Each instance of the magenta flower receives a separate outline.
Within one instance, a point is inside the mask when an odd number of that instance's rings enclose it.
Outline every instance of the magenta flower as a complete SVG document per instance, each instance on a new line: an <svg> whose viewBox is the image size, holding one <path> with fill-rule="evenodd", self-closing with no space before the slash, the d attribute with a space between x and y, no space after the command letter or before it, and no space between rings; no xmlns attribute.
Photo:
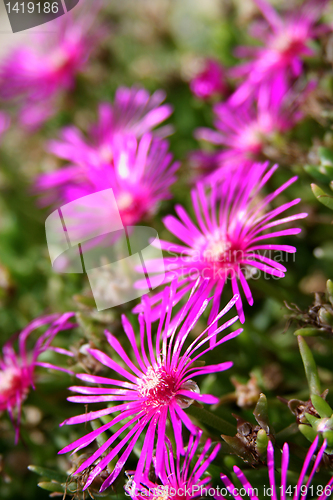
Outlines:
<svg viewBox="0 0 333 500"><path fill-rule="evenodd" d="M215 458L220 448L220 443L216 444L209 453L212 444L211 440L207 439L195 463L191 464L198 450L203 431L199 430L197 436L191 434L184 459L182 461L178 455L175 462L173 450L170 442L166 440L164 453L165 457L164 462L164 467L160 476L161 484L156 484L149 480L148 476L144 477L140 484L136 484L131 477L125 489L133 500L142 500L146 499L155 500L158 498L170 498L175 500L181 498L187 500L201 496L202 489L209 487L211 477L206 475L204 478L201 478Z"/></svg>
<svg viewBox="0 0 333 500"><path fill-rule="evenodd" d="M333 492L333 476L325 486L311 486L312 479L319 466L326 447L326 440L322 445L314 459L314 454L318 444L318 438L317 436L309 449L304 462L296 487L288 486L287 478L289 459L289 448L287 443L283 445L281 468L281 486L276 487L274 455L273 443L269 442L267 450L267 461L269 486L272 492L271 497L274 500L285 500L293 494L293 500L298 500L307 496L308 493L311 498L317 497L317 500L326 500ZM256 494L256 489L252 487L245 475L237 466L234 466L234 472L251 500L259 500ZM227 477L222 474L221 477L227 489L235 500L239 500L238 491L239 491ZM314 462L310 472L307 472L310 464L313 458ZM223 498L220 494L214 498ZM308 473L308 478L305 483L305 477Z"/></svg>
<svg viewBox="0 0 333 500"><path fill-rule="evenodd" d="M194 95L195 95L200 99L207 99L214 96L220 96L225 94L227 90L227 86L225 80L224 69L220 63L212 59L207 59L204 67L202 71L194 77L190 83L190 88Z"/></svg>
<svg viewBox="0 0 333 500"><path fill-rule="evenodd" d="M183 206L176 205L175 209L179 219L171 215L164 218L164 223L167 229L182 242L182 245L160 240L161 248L169 252L172 256L159 260L146 261L146 271L160 274L166 270L165 282L178 281L178 289L174 303L179 302L184 295L193 285L197 279L210 281L203 296L207 296L214 290L213 304L209 318L209 322L215 317L220 306L220 300L225 283L230 279L233 293L239 295L236 305L241 321L245 319L238 285L239 281L249 304L253 304L252 294L247 279L259 272L278 277L284 277L286 269L281 263L271 258L271 251L296 252L296 248L289 245L280 245L270 241L272 238L297 234L302 230L298 228L281 229L271 232L271 228L306 217L306 212L282 218L276 218L291 207L299 203L301 199L295 199L274 209L268 209L269 205L274 199L298 178L293 177L272 193L264 197L261 191L278 167L277 164L270 169L268 162L262 164L254 164L249 170L247 165L239 170L237 183L234 175L230 174L220 185L213 184L211 192L207 195L202 184L192 191L192 201L197 223L193 223ZM155 305L153 318L158 319L161 309L159 302L163 296L163 291L154 296L153 301ZM140 281L135 284L139 289L144 283ZM137 306L133 311L138 312L141 306ZM149 274L153 287L154 278Z"/></svg>
<svg viewBox="0 0 333 500"><path fill-rule="evenodd" d="M70 91L74 88L76 75L84 69L92 51L104 33L104 29L96 28L95 21L99 9L97 1L92 9L77 9L53 21L51 31L33 34L29 45L21 45L10 52L0 66L0 98L6 101L13 101L18 105L20 122L25 126L32 129L37 128L57 111L57 99L63 92Z"/></svg>
<svg viewBox="0 0 333 500"><path fill-rule="evenodd" d="M257 94L258 90L265 86L271 87L277 81L286 90L294 80L302 74L304 56L314 55L314 50L310 47L310 43L317 38L320 33L329 30L325 25L318 26L317 23L323 13L328 0L307 0L293 10L280 16L267 0L254 0L266 20L266 24L257 25L253 30L253 35L258 39L262 40L264 46L258 47L239 47L237 53L241 57L252 58L250 62L243 63L229 72L232 76L246 78L231 98L231 105L239 105L249 98L253 99Z"/></svg>
<svg viewBox="0 0 333 500"><path fill-rule="evenodd" d="M260 157L264 152L265 146L273 139L275 134L284 133L291 129L303 116L299 108L309 92L313 89L314 83L310 82L302 92L290 90L286 92L276 80L271 88L267 87L262 87L255 102L248 101L235 109L230 103L220 103L214 106L214 111L216 118L214 124L217 130L202 128L197 129L196 137L207 141L219 146L223 146L224 150L217 152L217 168L214 173L207 177L207 180L215 180L224 175L231 168L237 169L239 164L247 161L249 165L255 161L260 161Z"/></svg>
<svg viewBox="0 0 333 500"><path fill-rule="evenodd" d="M109 166L113 158L113 144L117 134L129 134L139 138L159 125L171 115L172 107L167 104L162 104L166 96L164 91L160 90L151 95L143 88L135 88L119 87L116 92L113 104L107 103L100 104L98 112L98 120L88 132L87 138L75 127L68 127L63 130L60 140L50 141L49 150L58 157L67 160L73 164L87 168L102 169ZM168 125L154 131L154 135L164 136L172 131Z"/></svg>
<svg viewBox="0 0 333 500"><path fill-rule="evenodd" d="M46 191L45 203L69 202L84 196L109 188L113 189L123 224L130 226L153 214L156 210L159 202L171 197L170 188L176 179L175 173L179 167L179 162L172 163L172 155L168 151L168 141L154 137L151 133L147 133L139 140L133 135L115 135L109 143L109 157L99 164L99 158L94 164L94 157L87 155L85 163L69 166L57 171L40 176L37 182L37 190L41 192Z"/></svg>
<svg viewBox="0 0 333 500"><path fill-rule="evenodd" d="M207 329L199 335L185 348L184 345L192 329L208 305L209 299L201 299L201 295L206 296L207 283L203 282L198 289L198 294L191 295L181 315L170 332L171 316L175 293L175 284L165 288L160 319L154 343L152 333L150 299L145 295L143 299L143 313L139 315L140 339L138 344L130 321L123 315L122 320L125 333L133 351L134 363L129 357L120 343L110 332L104 331L113 352L112 358L98 349L87 349L91 356L113 371L121 379L114 379L86 374L78 374L77 378L94 386L73 387L69 389L83 395L70 397L69 401L85 404L92 403L122 403L101 410L85 413L67 420L62 425L84 423L109 415L120 412L114 419L64 448L60 453L72 452L84 448L94 441L101 433L113 428L117 424L123 423L91 457L83 462L76 472L81 472L89 467L112 445L112 450L107 453L90 472L85 488L86 489L111 460L119 454L119 459L113 471L101 486L102 492L117 478L141 434L145 433L144 442L134 478L135 483L139 484L144 473L148 473L151 462L156 436L156 471L158 475L163 474L164 446L167 420L169 419L174 432L177 456L183 453L182 424L194 434L199 431L184 411L194 401L213 405L219 399L213 396L201 394L198 386L193 379L198 376L224 371L232 366L232 362L225 362L217 365L197 366L195 362L212 349L206 342L237 321L237 316L217 329L216 323L234 304L237 298L233 298L210 325L211 333L207 336ZM240 334L241 330L237 330L216 341L216 346ZM121 358L121 365L114 358L116 353ZM113 445L120 438L119 444Z"/></svg>
<svg viewBox="0 0 333 500"><path fill-rule="evenodd" d="M71 352L53 347L50 345L56 335L59 331L74 327L68 320L73 316L73 313L66 313L59 317L59 315L54 315L42 317L35 320L26 327L21 333L10 340L2 348L3 355L0 359L0 412L7 411L15 429L15 441L17 444L19 437L19 432L22 404L26 398L31 387L34 388L34 376L35 368L39 366L72 373L70 370L44 362L38 361L39 356L48 349L54 350L67 355L72 356ZM32 351L28 350L27 345L28 338L35 329L50 324L45 333L39 337ZM14 351L13 344L17 337L19 350L18 354Z"/></svg>

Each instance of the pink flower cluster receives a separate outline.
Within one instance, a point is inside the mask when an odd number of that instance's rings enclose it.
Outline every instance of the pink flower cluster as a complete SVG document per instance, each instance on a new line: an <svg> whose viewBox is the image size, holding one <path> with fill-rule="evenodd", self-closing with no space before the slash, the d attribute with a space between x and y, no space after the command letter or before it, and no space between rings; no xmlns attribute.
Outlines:
<svg viewBox="0 0 333 500"><path fill-rule="evenodd" d="M37 181L37 190L45 194L44 203L63 204L107 188L112 188L115 196L124 226L130 226L148 218L156 212L159 202L171 197L170 188L176 179L175 174L179 166L179 162L173 162L168 143L163 137L171 132L169 126L153 129L171 115L172 111L171 105L163 104L165 93L157 90L151 97L145 89L121 87L117 90L113 105L104 102L99 109L98 122L94 124L86 137L75 127L69 127L63 130L60 141L51 141L49 148L52 153L69 162L68 166L57 171L42 175Z"/></svg>
<svg viewBox="0 0 333 500"><path fill-rule="evenodd" d="M107 415L119 414L110 421L64 448L60 453L73 452L86 447L105 431L121 423L120 427L88 459L84 461L76 472L81 472L94 464L85 486L85 490L116 456L120 454L114 470L104 482L101 488L101 492L112 484L118 476L141 435L145 433L141 454L134 476L135 485L142 481L142 475L148 472L152 461L156 437L155 468L158 476L162 475L165 466L164 451L167 420L171 422L178 457L184 453L182 430L183 424L192 434L197 435L199 431L184 410L195 401L208 404L218 403L216 396L202 394L195 380L197 376L224 371L232 366L232 362L223 362L216 365L198 366L198 360L215 346L220 345L240 334L242 330L238 329L217 340L217 336L237 321L237 315L218 328L217 321L232 308L237 298L233 298L204 331L185 347L185 343L210 301L202 298L208 283L197 284L199 294L192 293L181 314L173 322L172 311L177 282L173 282L170 288L165 288L160 317L155 341L152 334L151 304L147 295L143 299L143 312L139 315L140 341L136 339L132 325L126 317L122 318L123 328L134 355L135 363L131 360L116 337L109 332L105 331L106 338L113 352L112 357L97 349L87 350L91 356L122 378L116 379L85 374L78 374L77 378L93 386L74 386L69 389L82 395L69 397L69 400L76 403L88 403L111 402L111 406L103 410L91 411L69 419L62 423L69 425L88 422ZM110 449L102 459L98 460L122 435L121 441ZM207 346L212 338L216 342ZM120 362L115 360L115 353L119 358Z"/></svg>
<svg viewBox="0 0 333 500"><path fill-rule="evenodd" d="M71 356L72 354L68 351L51 346L52 342L59 331L74 327L68 320L73 316L73 313L67 313L62 315L53 315L38 318L31 323L18 335L9 340L2 348L2 359L0 356L0 412L7 410L15 429L15 441L18 442L21 416L22 404L29 392L30 388L35 386L35 369L39 366L72 373L71 371L65 368L38 360L39 356L47 350L54 350L66 355ZM27 348L27 342L33 331L45 325L49 325L48 329L37 340L33 349L31 350ZM18 341L18 353L15 352L13 345L17 337Z"/></svg>
<svg viewBox="0 0 333 500"><path fill-rule="evenodd" d="M76 75L83 70L93 50L106 32L100 27L96 27L96 19L101 3L97 0L93 7L76 9L67 14L52 21L50 31L31 34L25 45L19 45L9 52L5 58L0 64L0 100L8 104L15 104L20 124L31 130L39 128L43 123L57 112L59 105L59 98L66 92L74 90Z"/></svg>
<svg viewBox="0 0 333 500"><path fill-rule="evenodd" d="M227 100L214 105L215 130L200 128L195 131L196 138L218 146L217 150L191 152L190 158L197 175L197 183L192 193L192 204L195 221L181 205L175 207L178 218L171 215L164 218L165 227L181 242L162 241L163 249L170 253L163 261L152 261L146 264L146 270L158 274L166 268L165 282L178 281L177 303L197 279L207 279L214 296L210 319L217 313L226 282L230 279L233 294L239 294L237 307L241 322L245 320L238 283L240 283L249 304L254 304L248 281L260 272L280 278L284 276L286 268L281 262L281 252L293 253L297 250L289 245L276 244L272 238L300 233L300 229L271 229L305 217L305 213L279 218L280 214L299 203L299 198L271 210L270 205L276 197L298 178L293 178L269 195L264 193L265 186L278 166L268 169L266 152L276 137L288 133L303 117L301 106L316 85L315 81L307 81L303 61L304 57L315 54L310 45L319 35L328 31L329 27L319 23L327 1L306 0L300 8L280 15L266 0L253 0L265 18L253 28L252 33L265 46L239 47L236 55L252 59L224 73L230 77L243 79ZM207 61L207 68L191 82L193 92L204 80L206 89L215 89L222 73L212 70L211 64ZM159 315L161 292L154 297L155 317ZM274 251L278 252L279 261L274 258ZM134 311L141 311L140 304Z"/></svg>
<svg viewBox="0 0 333 500"><path fill-rule="evenodd" d="M280 486L276 486L276 470L274 456L274 448L270 440L267 448L267 461L269 486L265 487L264 494L268 494L273 500L285 500L293 494L293 500L297 500L305 498L309 495L309 497L319 500L326 500L326 498L331 498L333 491L333 477L328 481L326 485L312 485L312 480L321 462L327 445L326 440L322 445L315 455L319 440L317 436L309 449L304 461L302 469L295 487L288 486L288 478L287 478L289 462L289 447L287 443L284 444L281 459L281 479ZM236 487L225 474L221 474L221 478L228 492L235 500L239 499L239 490L245 491L251 500L259 500L257 494L256 490L250 483L243 472L236 466L234 466L234 472L242 487ZM225 498L221 495L215 495L216 499ZM310 464L312 461L314 462L311 468Z"/></svg>

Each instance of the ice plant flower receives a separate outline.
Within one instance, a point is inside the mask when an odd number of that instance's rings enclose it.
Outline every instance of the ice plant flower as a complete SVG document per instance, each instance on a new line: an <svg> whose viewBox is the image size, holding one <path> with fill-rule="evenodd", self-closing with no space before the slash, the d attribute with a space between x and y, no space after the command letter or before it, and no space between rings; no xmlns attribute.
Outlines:
<svg viewBox="0 0 333 500"><path fill-rule="evenodd" d="M204 489L208 488L212 477L207 475L203 477L209 466L215 458L220 448L219 442L210 450L212 443L211 439L206 440L201 452L197 451L202 435L201 429L196 436L191 434L185 455L182 461L178 455L175 459L170 441L166 440L164 453L165 457L163 470L159 477L161 484L153 483L146 475L143 479L140 484L136 484L131 478L125 488L129 496L134 500L143 500L147 498L150 500L164 499L187 500L194 498L203 496ZM194 464L191 464L196 454L199 455Z"/></svg>
<svg viewBox="0 0 333 500"><path fill-rule="evenodd" d="M31 34L30 44L20 45L14 48L5 58L0 65L0 98L5 101L13 102L18 106L20 122L25 126L32 129L37 128L57 111L58 104L57 100L65 92L70 91L74 88L76 75L84 69L91 54L104 32L100 27L96 29L96 16L98 12L100 3L98 1L87 9L78 8L52 21L50 31Z"/></svg>
<svg viewBox="0 0 333 500"><path fill-rule="evenodd" d="M289 245L281 245L271 242L272 238L297 234L302 230L298 228L281 229L274 231L274 227L306 217L306 212L281 218L277 217L301 201L296 199L269 210L269 204L298 178L293 177L269 195L263 196L261 190L279 166L269 167L269 162L252 165L251 170L246 167L239 170L237 183L233 174L228 175L221 184L213 184L211 190L208 194L202 184L192 191L192 201L197 224L193 222L183 207L178 204L175 208L178 218L171 215L164 218L164 225L182 244L160 240L160 247L173 255L162 259L145 262L152 284L155 278L150 273L165 273L164 282L177 281L179 286L174 302L179 302L183 296L193 285L197 279L208 279L209 285L203 293L209 295L214 289L214 296L209 321L216 316L220 306L220 300L225 283L230 279L233 294L239 294L239 281L249 304L253 305L253 298L247 279L260 272L277 277L284 277L286 269L281 263L271 258L271 252L280 251L291 253L296 252L296 248ZM155 305L153 318L157 320L161 309L159 302L163 295L163 291L155 295L153 299ZM236 305L241 321L245 319L240 295ZM139 289L144 283L140 281L135 284ZM137 306L133 311L138 312L141 306Z"/></svg>
<svg viewBox="0 0 333 500"><path fill-rule="evenodd" d="M141 139L137 139L133 134L127 135L115 135L109 145L109 156L101 163L92 161L92 157L88 155L83 163L68 166L54 172L42 175L37 182L37 191L46 192L46 203L53 203L58 202L68 203L79 198L111 187L114 193L123 224L128 226L133 225L153 214L157 208L159 202L171 197L170 188L176 179L175 173L179 167L179 162L172 163L172 156L168 149L168 142L164 139L156 138L150 133L145 133Z"/></svg>
<svg viewBox="0 0 333 500"><path fill-rule="evenodd" d="M304 90L289 89L286 93L283 87L277 81L270 87L262 87L255 102L247 101L236 108L230 104L230 100L225 103L219 103L214 106L215 120L214 124L217 130L198 128L195 134L197 139L205 140L224 149L216 153L218 166L214 173L205 178L208 182L224 176L226 170L237 169L239 164L247 161L249 165L254 161L260 161L266 146L270 144L276 134L282 134L292 129L303 116L300 105L314 86L314 82L310 82Z"/></svg>
<svg viewBox="0 0 333 500"><path fill-rule="evenodd" d="M60 140L54 140L49 142L49 151L58 157L78 166L102 169L110 165L113 157L113 145L116 135L133 135L137 138L142 137L145 133L150 132L170 116L173 108L167 104L162 104L166 97L165 92L160 89L151 95L144 89L135 87L129 88L120 86L116 91L113 105L106 102L99 104L97 123L96 121L85 136L79 129L74 126L64 128L61 134ZM169 126L165 126L153 131L155 135L161 137L166 135L171 131Z"/></svg>
<svg viewBox="0 0 333 500"><path fill-rule="evenodd" d="M225 94L227 87L225 80L224 69L220 63L212 59L207 59L205 65L202 71L194 77L190 83L190 88L193 94L197 96L200 99L207 99L214 96L221 96Z"/></svg>
<svg viewBox="0 0 333 500"><path fill-rule="evenodd" d="M264 26L262 24L253 29L253 35L263 42L264 46L254 47L239 47L237 53L241 57L251 58L251 60L240 65L229 72L234 76L245 79L231 98L232 105L238 105L249 99L255 98L259 89L263 86L270 86L278 80L285 90L301 75L303 68L303 57L314 55L314 50L310 46L311 42L315 40L321 32L326 31L329 27L317 24L327 4L327 0L307 0L290 11L280 15L267 0L254 0L267 22Z"/></svg>
<svg viewBox="0 0 333 500"><path fill-rule="evenodd" d="M270 496L274 500L284 500L292 495L293 500L297 500L304 498L308 495L319 500L326 500L326 498L330 498L333 492L333 476L326 485L317 486L311 485L312 480L319 466L326 447L326 441L322 444L315 457L315 452L318 445L318 436L316 438L309 449L304 462L296 487L288 485L287 477L289 461L289 448L286 442L283 447L281 466L281 485L276 487L276 472L274 460L274 449L270 440L267 449L267 456L268 476L269 486L272 492ZM250 500L259 500L256 494L256 488L252 487L245 475L237 466L234 466L234 471L242 486L249 496ZM221 478L225 485L228 491L235 500L239 499L238 490L228 478L222 473ZM312 468L308 471L311 461L314 461ZM218 499L224 498L220 495L214 498Z"/></svg>
<svg viewBox="0 0 333 500"><path fill-rule="evenodd" d="M2 357L0 357L0 412L7 411L15 429L15 442L18 443L22 404L26 398L31 388L34 388L35 369L39 366L72 373L70 370L38 360L39 356L48 349L52 349L61 353L71 356L71 352L51 346L51 343L59 331L73 327L69 320L73 315L73 313L66 313L59 317L59 315L52 315L39 318L30 323L21 333L8 341L2 348ZM46 331L37 340L33 349L29 350L27 346L27 342L31 334L38 328L45 325L49 325ZM18 353L15 352L13 345L17 337L18 339Z"/></svg>
<svg viewBox="0 0 333 500"><path fill-rule="evenodd" d="M112 358L102 351L95 349L88 349L89 354L121 378L117 379L86 374L78 374L76 378L93 385L89 386L74 386L69 389L82 395L69 397L69 401L82 404L99 403L116 403L101 410L87 412L67 420L63 424L69 425L88 422L104 416L119 413L112 420L65 447L60 453L74 452L87 446L95 440L100 434L117 426L114 432L96 452L77 469L76 474L81 472L94 465L86 482L85 489L92 483L95 477L103 471L108 463L119 454L119 459L113 471L102 485L101 491L105 490L117 478L141 434L145 433L141 454L134 477L135 483L139 483L144 473L148 473L156 440L156 460L155 467L158 475L162 474L164 458L164 446L167 420L169 419L174 433L177 457L183 453L182 424L193 434L197 434L198 430L184 410L194 401L209 404L214 403L219 399L211 395L201 394L198 386L194 380L196 376L224 371L232 366L232 362L225 362L215 365L199 366L195 363L206 353L213 349L206 344L237 320L237 315L220 327L216 327L217 322L234 304L238 297L233 298L210 325L211 332L209 337L206 330L184 346L190 333L208 304L209 300L200 298L207 285L205 281L198 286L198 295L192 294L177 321L173 326L170 337L168 336L175 293L175 284L165 288L160 318L154 342L152 335L151 312L150 300L148 296L143 297L143 311L138 318L140 329L140 340L136 340L134 331L128 319L122 316L123 328L132 349L134 362L127 354L116 337L109 332L105 331L106 338L114 352ZM216 341L217 346L238 335L242 330L237 330ZM111 450L98 463L94 464L111 446ZM121 358L121 364L115 360L116 353ZM119 437L120 443L115 443Z"/></svg>

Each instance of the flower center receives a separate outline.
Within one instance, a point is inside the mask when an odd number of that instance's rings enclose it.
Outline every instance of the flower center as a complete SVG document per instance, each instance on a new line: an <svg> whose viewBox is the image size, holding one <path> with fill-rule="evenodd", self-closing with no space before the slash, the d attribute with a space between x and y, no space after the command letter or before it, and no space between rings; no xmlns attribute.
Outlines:
<svg viewBox="0 0 333 500"><path fill-rule="evenodd" d="M100 147L99 152L100 157L104 163L107 163L111 164L111 163L113 159L113 152L112 147L107 143L105 143Z"/></svg>
<svg viewBox="0 0 333 500"><path fill-rule="evenodd" d="M234 244L227 238L225 239L215 239L209 242L203 252L202 255L205 262L209 263L213 266L217 265L220 267L229 267L230 264L235 264L241 261L243 256L243 250L239 246Z"/></svg>
<svg viewBox="0 0 333 500"><path fill-rule="evenodd" d="M248 151L252 153L260 153L263 147L264 141L263 135L258 123L256 122L246 127L240 135L239 140L239 146L241 150Z"/></svg>
<svg viewBox="0 0 333 500"><path fill-rule="evenodd" d="M119 209L122 221L125 226L130 226L135 224L141 220L147 213L146 208L146 204L141 196L133 194L127 191L123 191L118 194L116 198L118 209Z"/></svg>
<svg viewBox="0 0 333 500"><path fill-rule="evenodd" d="M175 373L168 373L163 366L157 368L149 367L145 376L141 380L139 391L141 397L146 399L150 406L155 406L155 407L167 405L176 394L176 386L177 378Z"/></svg>
<svg viewBox="0 0 333 500"><path fill-rule="evenodd" d="M131 209L134 205L135 201L133 196L128 192L121 192L117 197L117 205L120 211L127 211Z"/></svg>
<svg viewBox="0 0 333 500"><path fill-rule="evenodd" d="M281 54L286 56L290 55L293 56L301 52L304 48L306 38L306 34L302 32L304 30L296 30L292 31L290 30L286 30L278 35L274 41L272 48Z"/></svg>
<svg viewBox="0 0 333 500"><path fill-rule="evenodd" d="M28 385L24 383L21 370L17 368L13 367L9 367L4 370L0 371L0 411L6 410L8 405L16 404L17 394L19 393L21 399L25 399L28 393Z"/></svg>
<svg viewBox="0 0 333 500"><path fill-rule="evenodd" d="M60 47L55 50L51 56L51 63L52 69L56 72L61 73L61 72L66 70L66 69L70 64L71 60L71 56L70 52L65 50L63 47Z"/></svg>
<svg viewBox="0 0 333 500"><path fill-rule="evenodd" d="M177 394L179 389L178 382L179 380L176 372L168 372L163 365L157 368L149 367L145 375L141 380L139 386L139 393L142 398L146 400L146 405L150 408L155 407L162 407L168 405L172 399L176 400L178 405L183 409L189 407L193 402L193 400L185 396ZM192 380L188 380L181 385L180 389L190 391L194 393L201 393L196 383Z"/></svg>

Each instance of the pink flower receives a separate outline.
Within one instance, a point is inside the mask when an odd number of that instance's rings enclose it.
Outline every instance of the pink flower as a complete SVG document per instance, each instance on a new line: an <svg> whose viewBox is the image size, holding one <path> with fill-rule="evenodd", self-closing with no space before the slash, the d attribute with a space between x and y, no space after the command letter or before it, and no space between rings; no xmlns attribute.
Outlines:
<svg viewBox="0 0 333 500"><path fill-rule="evenodd" d="M113 145L120 135L132 135L139 139L146 133L151 131L169 117L172 113L172 107L167 104L162 104L166 96L163 90L159 90L151 95L143 88L135 88L119 87L116 92L113 104L107 103L100 104L98 112L98 121L90 129L86 137L74 126L63 129L60 140L54 140L49 142L49 151L59 157L83 168L100 169L108 168L113 158ZM154 135L162 137L171 132L170 126L165 126L154 131Z"/></svg>
<svg viewBox="0 0 333 500"><path fill-rule="evenodd" d="M317 453L317 457L313 456L318 445L318 438L317 436L309 449L305 459L296 487L288 486L287 476L289 460L289 448L286 442L283 447L281 466L281 486L276 487L274 456L274 448L270 441L267 449L267 461L269 486L272 490L271 499L276 500L280 499L285 500L293 494L293 500L298 500L306 497L308 492L312 498L314 496L319 500L325 500L330 497L333 491L333 476L326 485L316 486L311 486L312 480L319 466L326 447L326 440ZM243 472L236 466L234 466L234 471L242 486L248 493L250 500L259 500L255 493L256 489L252 487ZM231 496L236 500L240 499L237 493L237 489L227 476L221 473L221 477ZM308 473L309 466L312 460L315 460L312 467ZM215 497L217 499L225 498L220 495ZM308 477L307 481L305 478L306 474Z"/></svg>
<svg viewBox="0 0 333 500"><path fill-rule="evenodd" d="M119 454L119 459L113 471L103 484L100 491L105 490L118 476L140 436L145 432L144 442L134 478L135 483L139 484L144 473L148 473L151 462L156 438L156 471L158 475L163 474L164 450L165 435L167 418L171 421L175 439L177 456L183 453L182 424L192 433L197 434L198 430L184 411L194 401L214 405L218 400L215 396L200 394L199 388L193 379L197 376L224 371L232 366L231 361L213 365L198 366L194 363L213 348L204 344L237 321L237 316L217 329L216 323L235 303L236 297L221 311L211 324L211 334L207 337L206 330L191 341L186 349L184 345L192 329L207 306L209 301L200 297L206 295L207 282L203 282L198 289L198 294L191 295L183 311L168 336L175 293L175 284L164 289L159 326L153 343L150 299L145 295L143 299L143 313L139 315L140 335L140 343L137 342L133 328L126 316L122 317L123 327L133 353L133 362L115 336L105 330L105 335L113 352L112 358L98 349L88 349L89 354L121 378L116 379L85 374L77 374L78 379L94 385L73 387L69 389L83 395L70 397L69 401L82 404L120 402L114 406L70 418L63 423L69 425L88 422L104 416L121 412L109 422L65 447L60 453L81 449L89 445L102 433L121 423L121 425L89 459L85 460L76 472L81 472L89 467L111 447L113 448L95 465L86 482L85 489L89 486L97 475ZM216 341L217 346L238 335L242 330L237 330ZM120 365L115 359L116 353L121 360ZM120 442L115 444L119 437Z"/></svg>
<svg viewBox="0 0 333 500"><path fill-rule="evenodd" d="M39 366L72 373L71 371L45 362L38 361L39 356L48 349L51 349L67 355L72 356L71 352L49 346L59 331L73 327L68 321L73 315L73 313L67 313L59 317L59 315L54 315L42 317L35 320L26 327L18 336L18 344L19 350L18 354L14 351L13 344L17 336L7 342L2 349L3 355L0 359L0 412L7 410L11 420L15 429L15 442L18 443L22 403L26 399L31 387L34 388L34 376L35 368ZM29 351L26 344L29 337L34 330L49 323L49 326L45 333L39 337L32 351Z"/></svg>
<svg viewBox="0 0 333 500"><path fill-rule="evenodd" d="M159 202L171 197L170 188L176 179L175 173L179 167L179 162L172 163L172 156L168 149L168 141L154 137L151 133L145 133L139 141L134 135L113 135L108 144L108 151L104 150L103 160L97 152L97 158L93 154L82 157L82 161L64 168L58 171L40 176L37 182L37 191L46 192L46 203L67 203L76 199L112 187L118 206L123 224L128 226L133 225L153 214L156 210ZM66 134L72 134L67 129ZM79 144L76 148L79 152Z"/></svg>
<svg viewBox="0 0 333 500"><path fill-rule="evenodd" d="M270 203L298 178L294 177L266 197L261 193L262 189L277 169L277 164L269 169L269 163L255 164L249 169L247 164L240 170L237 179L231 174L219 185L213 184L211 191L207 195L202 184L192 191L192 200L196 221L196 225L181 205L174 207L179 218L170 215L164 218L164 225L172 234L180 240L181 244L160 240L161 248L173 255L160 260L146 261L146 272L151 273L160 273L166 271L164 282L178 281L178 289L174 303L179 302L185 293L190 290L196 279L208 280L209 284L202 296L207 297L214 289L213 304L209 318L209 322L215 317L220 306L220 300L225 283L230 278L233 294L239 294L239 281L249 304L253 305L253 298L247 279L257 272L282 278L287 270L281 263L271 258L271 252L276 250L291 253L296 252L296 248L289 245L281 245L271 242L271 238L297 234L302 230L298 228L272 230L277 226L304 218L308 214L302 213L282 218L276 218L291 207L299 203L301 199L295 199L274 209L268 209ZM161 309L159 302L163 295L163 291L154 296L153 301L155 305L153 318L158 319ZM241 321L245 320L240 294L236 304ZM140 281L135 284L139 289L144 283ZM155 278L149 274L153 287ZM141 310L138 305L133 311Z"/></svg>
<svg viewBox="0 0 333 500"><path fill-rule="evenodd" d="M316 26L323 12L328 0L307 0L281 17L267 0L254 0L266 20L266 24L262 24L254 29L254 35L264 43L262 47L239 47L237 53L241 57L247 57L253 60L242 64L230 71L233 76L245 78L245 80L236 91L231 99L231 105L238 105L249 99L253 99L257 94L258 90L265 86L271 87L277 81L286 90L295 79L301 75L303 68L303 57L314 55L314 51L309 44L322 32L329 28L325 26Z"/></svg>
<svg viewBox="0 0 333 500"><path fill-rule="evenodd" d="M225 94L227 87L225 80L224 69L220 63L212 59L207 59L204 67L202 71L194 77L190 83L190 88L194 95L195 95L200 99L207 99L214 96L218 95L220 96Z"/></svg>
<svg viewBox="0 0 333 500"><path fill-rule="evenodd" d="M201 488L208 488L211 480L210 476L201 477L215 458L220 448L220 443L216 444L208 455L212 444L211 440L207 439L200 453L198 449L202 435L201 429L196 436L191 434L185 455L182 461L178 455L175 462L174 454L170 442L166 440L164 453L165 457L164 462L164 467L160 475L161 484L156 484L149 480L148 476L144 477L140 484L136 484L131 477L125 489L133 500L157 500L157 498L174 498L174 500L181 498L187 500L201 496ZM192 463L194 457L197 452L199 455L195 463Z"/></svg>
<svg viewBox="0 0 333 500"><path fill-rule="evenodd" d="M62 93L73 90L76 76L86 65L91 53L104 33L100 28L96 28L95 21L99 8L97 3L93 8L85 9L76 9L66 15L54 20L50 25L51 32L33 34L30 45L19 46L9 53L0 67L0 98L7 101L13 101L18 105L20 122L25 126L32 129L37 128L57 112L57 100Z"/></svg>
<svg viewBox="0 0 333 500"><path fill-rule="evenodd" d="M214 106L214 111L216 118L214 124L217 130L202 128L197 129L196 137L225 148L217 154L217 169L206 180L215 180L224 175L227 169L233 168L237 170L239 163L248 162L249 166L254 161L260 161L260 157L264 152L265 147L273 139L275 134L284 133L291 129L303 116L299 106L305 99L309 92L313 89L314 83L310 82L302 92L290 89L287 93L276 80L271 87L261 87L256 100L252 102L248 101L236 108L230 104L230 100L226 103L220 103Z"/></svg>

